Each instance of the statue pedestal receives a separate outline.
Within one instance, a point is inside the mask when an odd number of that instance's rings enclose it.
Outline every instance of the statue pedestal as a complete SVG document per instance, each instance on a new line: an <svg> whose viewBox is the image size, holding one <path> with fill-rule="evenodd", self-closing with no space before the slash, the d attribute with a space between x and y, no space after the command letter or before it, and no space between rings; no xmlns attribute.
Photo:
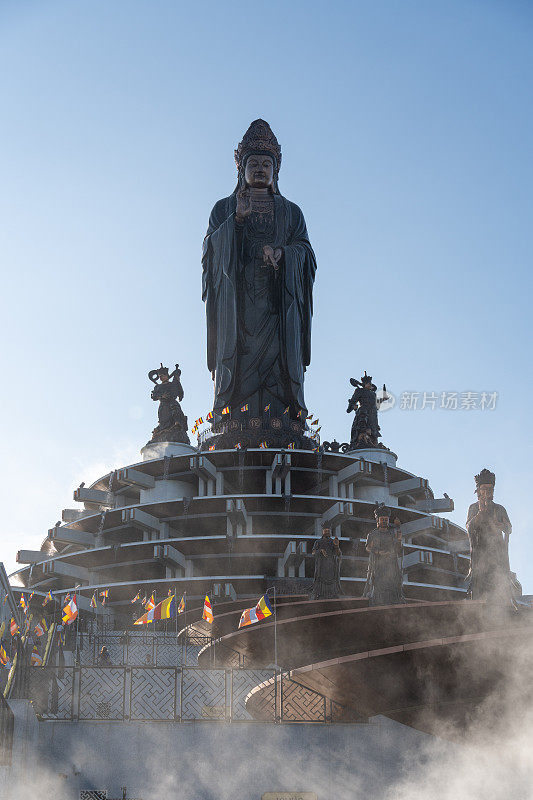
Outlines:
<svg viewBox="0 0 533 800"><path fill-rule="evenodd" d="M362 448L347 451L346 455L359 458L376 463L385 463L391 467L395 467L397 462L397 455L391 451L383 448Z"/></svg>
<svg viewBox="0 0 533 800"><path fill-rule="evenodd" d="M142 460L145 461L159 459L168 456L192 455L198 453L197 448L189 444L174 442L150 442L141 449Z"/></svg>

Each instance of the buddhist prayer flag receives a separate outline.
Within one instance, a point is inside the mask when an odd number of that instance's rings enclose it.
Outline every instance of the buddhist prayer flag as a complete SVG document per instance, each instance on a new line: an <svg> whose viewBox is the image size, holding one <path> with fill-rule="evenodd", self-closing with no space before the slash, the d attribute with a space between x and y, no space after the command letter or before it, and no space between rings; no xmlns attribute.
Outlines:
<svg viewBox="0 0 533 800"><path fill-rule="evenodd" d="M319 421L318 417L317 419L316 419L310 424L314 425L318 425Z"/></svg>
<svg viewBox="0 0 533 800"><path fill-rule="evenodd" d="M264 411L265 412L269 411L271 406L270 402L269 404L265 406Z"/></svg>
<svg viewBox="0 0 533 800"><path fill-rule="evenodd" d="M289 412L289 407L286 407L283 413L284 414L290 413Z"/></svg>
<svg viewBox="0 0 533 800"><path fill-rule="evenodd" d="M241 442L237 442L235 446L235 449L242 449L242 447Z"/></svg>
<svg viewBox="0 0 533 800"><path fill-rule="evenodd" d="M292 442L288 444L288 449L295 449L295 444L296 443Z"/></svg>
<svg viewBox="0 0 533 800"><path fill-rule="evenodd" d="M42 666L42 658L39 653L36 645L34 645L31 655L31 665L34 666Z"/></svg>
<svg viewBox="0 0 533 800"><path fill-rule="evenodd" d="M155 598L153 592L150 598L145 604L145 608L148 612L149 611L153 610L156 606Z"/></svg>
<svg viewBox="0 0 533 800"><path fill-rule="evenodd" d="M66 625L70 625L75 621L78 616L78 610L76 598L76 595L74 595L67 605L63 609L63 615L62 620Z"/></svg>
<svg viewBox="0 0 533 800"><path fill-rule="evenodd" d="M3 604L4 606L6 602L8 597L8 593L6 593L4 597Z"/></svg>
<svg viewBox="0 0 533 800"><path fill-rule="evenodd" d="M97 605L96 592L94 592L90 602L90 607L94 609L98 606Z"/></svg>
<svg viewBox="0 0 533 800"><path fill-rule="evenodd" d="M271 615L272 615L273 611L267 595L263 595L254 608L245 609L242 613L239 624L239 629L248 625L254 624Z"/></svg>
<svg viewBox="0 0 533 800"><path fill-rule="evenodd" d="M145 594L141 602L143 606L146 606L147 601L147 597L146 594Z"/></svg>
<svg viewBox="0 0 533 800"><path fill-rule="evenodd" d="M64 602L67 603L71 598L70 592L69 594L68 592L64 599Z"/></svg>
<svg viewBox="0 0 533 800"><path fill-rule="evenodd" d="M52 601L53 598L52 597L51 591L49 590L44 599L42 605L43 607L47 605L47 603Z"/></svg>
<svg viewBox="0 0 533 800"><path fill-rule="evenodd" d="M140 625L149 623L157 620L174 618L176 616L175 595L171 595L150 610L133 623L136 625Z"/></svg>
<svg viewBox="0 0 533 800"><path fill-rule="evenodd" d="M206 420L209 421L211 421L214 417L214 415L212 411L210 411L206 416Z"/></svg>
<svg viewBox="0 0 533 800"><path fill-rule="evenodd" d="M267 443L266 441L262 441L259 446L260 449L267 449L268 447Z"/></svg>
<svg viewBox="0 0 533 800"><path fill-rule="evenodd" d="M180 614L184 612L185 610L185 598L183 595L178 606L177 613Z"/></svg>
<svg viewBox="0 0 533 800"><path fill-rule="evenodd" d="M108 598L109 594L109 590L107 589L105 590L100 592L100 597L102 598L101 603L102 601L102 605L105 605L106 601Z"/></svg>
<svg viewBox="0 0 533 800"><path fill-rule="evenodd" d="M138 601L139 601L140 597L140 592L138 591L134 598L130 601L132 604Z"/></svg>
<svg viewBox="0 0 533 800"><path fill-rule="evenodd" d="M212 445L208 447L209 451L214 451L215 449L215 445Z"/></svg>
<svg viewBox="0 0 533 800"><path fill-rule="evenodd" d="M312 420L313 418L313 414L309 415L305 418L308 420Z"/></svg>
<svg viewBox="0 0 533 800"><path fill-rule="evenodd" d="M34 631L36 636L39 637L43 635L47 632L48 628L45 620L44 618L35 626Z"/></svg>
<svg viewBox="0 0 533 800"><path fill-rule="evenodd" d="M242 411L240 412L245 412L249 410L249 404L246 404L242 406L240 410Z"/></svg>
<svg viewBox="0 0 533 800"><path fill-rule="evenodd" d="M3 667L9 664L9 659L5 650L2 645L1 647L0 645L0 663Z"/></svg>
<svg viewBox="0 0 533 800"><path fill-rule="evenodd" d="M19 632L19 628L14 618L11 618L10 625L10 632L12 636L13 636Z"/></svg>
<svg viewBox="0 0 533 800"><path fill-rule="evenodd" d="M23 610L25 614L27 611L27 604L23 592L19 600L19 605Z"/></svg>
<svg viewBox="0 0 533 800"><path fill-rule="evenodd" d="M230 408L231 407L227 406L223 408L221 413L223 414L221 415L226 415L230 413Z"/></svg>
<svg viewBox="0 0 533 800"><path fill-rule="evenodd" d="M213 621L213 616L212 607L208 596L206 595L204 603L202 618L206 621L211 624Z"/></svg>

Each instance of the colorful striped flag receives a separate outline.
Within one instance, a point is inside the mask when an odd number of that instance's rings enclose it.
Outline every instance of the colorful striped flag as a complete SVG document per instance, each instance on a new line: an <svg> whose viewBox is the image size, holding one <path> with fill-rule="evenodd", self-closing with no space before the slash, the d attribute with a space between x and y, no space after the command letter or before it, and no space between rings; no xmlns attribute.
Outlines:
<svg viewBox="0 0 533 800"><path fill-rule="evenodd" d="M67 593L67 594L64 599L65 604L66 603L70 601L71 597L70 593Z"/></svg>
<svg viewBox="0 0 533 800"><path fill-rule="evenodd" d="M23 592L19 600L19 604L22 609L23 609L24 613L27 613L27 604Z"/></svg>
<svg viewBox="0 0 533 800"><path fill-rule="evenodd" d="M290 413L289 412L289 408L291 407L286 407L283 413L284 414Z"/></svg>
<svg viewBox="0 0 533 800"><path fill-rule="evenodd" d="M19 628L14 618L11 618L10 625L10 630L11 636L13 636L19 632Z"/></svg>
<svg viewBox="0 0 533 800"><path fill-rule="evenodd" d="M318 424L319 423L319 419L318 418L314 420L311 424L314 426Z"/></svg>
<svg viewBox="0 0 533 800"><path fill-rule="evenodd" d="M231 407L227 406L223 408L221 413L223 414L221 415L226 415L230 413L230 408Z"/></svg>
<svg viewBox="0 0 533 800"><path fill-rule="evenodd" d="M273 611L267 595L263 595L259 600L255 607L245 609L242 613L239 624L239 629L248 625L254 624L271 615L272 615Z"/></svg>
<svg viewBox="0 0 533 800"><path fill-rule="evenodd" d="M8 593L6 593L4 597L3 604L4 606L6 602L8 597Z"/></svg>
<svg viewBox="0 0 533 800"><path fill-rule="evenodd" d="M213 613L211 604L208 596L206 595L204 603L202 618L210 624L213 622Z"/></svg>
<svg viewBox="0 0 533 800"><path fill-rule="evenodd" d="M34 666L42 666L43 661L38 651L37 645L34 645L31 655L31 665Z"/></svg>
<svg viewBox="0 0 533 800"><path fill-rule="evenodd" d="M263 441L259 444L259 448L262 449L268 449L268 445L266 441Z"/></svg>
<svg viewBox="0 0 533 800"><path fill-rule="evenodd" d="M138 591L134 598L130 601L132 604L138 601L139 601L140 597L140 592Z"/></svg>
<svg viewBox="0 0 533 800"><path fill-rule="evenodd" d="M296 443L292 442L288 444L288 449L295 449L295 444Z"/></svg>
<svg viewBox="0 0 533 800"><path fill-rule="evenodd" d="M44 599L42 605L43 607L47 605L47 603L52 601L53 598L50 590L49 590Z"/></svg>
<svg viewBox="0 0 533 800"><path fill-rule="evenodd" d="M109 595L109 590L107 589L100 592L100 598L102 598L101 603L102 601L102 605L105 605Z"/></svg>
<svg viewBox="0 0 533 800"><path fill-rule="evenodd" d="M245 404L241 407L240 411L242 412L245 412L249 410L249 404Z"/></svg>
<svg viewBox="0 0 533 800"><path fill-rule="evenodd" d="M206 416L206 420L209 421L211 421L214 417L214 415L212 411L210 411Z"/></svg>
<svg viewBox="0 0 533 800"><path fill-rule="evenodd" d="M308 420L312 420L313 418L313 414L309 415L305 418Z"/></svg>
<svg viewBox="0 0 533 800"><path fill-rule="evenodd" d="M9 659L3 646L0 645L0 664L3 666L7 666L9 663Z"/></svg>
<svg viewBox="0 0 533 800"><path fill-rule="evenodd" d="M47 632L48 629L47 624L44 618L35 626L34 631L36 636L39 637L43 635Z"/></svg>
<svg viewBox="0 0 533 800"><path fill-rule="evenodd" d="M94 609L96 609L97 605L96 592L94 592L90 602L90 607Z"/></svg>
<svg viewBox="0 0 533 800"><path fill-rule="evenodd" d="M177 613L180 614L184 612L185 610L185 598L183 595L178 606Z"/></svg>
<svg viewBox="0 0 533 800"><path fill-rule="evenodd" d="M70 625L75 621L78 616L78 610L76 598L76 595L74 595L67 605L63 609L63 615L62 620L66 625Z"/></svg>
<svg viewBox="0 0 533 800"><path fill-rule="evenodd" d="M270 403L266 405L264 409L264 412L266 412L270 410L271 405Z"/></svg>
<svg viewBox="0 0 533 800"><path fill-rule="evenodd" d="M215 445L210 445L212 446L209 446L208 450L210 451L214 451L215 449Z"/></svg>
<svg viewBox="0 0 533 800"><path fill-rule="evenodd" d="M134 625L138 625L147 624L153 621L173 618L176 616L175 599L175 595L170 595L134 622Z"/></svg>
<svg viewBox="0 0 533 800"><path fill-rule="evenodd" d="M155 598L153 592L150 598L145 604L144 608L148 611L149 611L153 610L156 606Z"/></svg>
<svg viewBox="0 0 533 800"><path fill-rule="evenodd" d="M242 447L241 442L237 442L235 445L235 449L242 449Z"/></svg>

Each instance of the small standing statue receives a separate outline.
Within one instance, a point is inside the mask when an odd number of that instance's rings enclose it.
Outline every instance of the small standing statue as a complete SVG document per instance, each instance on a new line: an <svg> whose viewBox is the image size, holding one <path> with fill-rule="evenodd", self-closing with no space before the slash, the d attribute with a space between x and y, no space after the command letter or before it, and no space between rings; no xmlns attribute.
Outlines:
<svg viewBox="0 0 533 800"><path fill-rule="evenodd" d="M369 598L369 606L397 604L404 602L402 582L402 572L399 561L402 555L402 537L399 518L395 518L392 527L389 523L390 517L390 511L384 504L376 505L374 515L378 526L367 535L366 550L370 553L366 584L364 588L363 596Z"/></svg>
<svg viewBox="0 0 533 800"><path fill-rule="evenodd" d="M180 379L181 371L177 363L174 370L169 376L169 370L161 363L160 368L149 371L148 378L156 385L151 393L152 400L159 401L158 418L159 425L152 432L152 441L157 441L190 443L187 431L187 418L184 414L178 401L183 401L184 393Z"/></svg>
<svg viewBox="0 0 533 800"><path fill-rule="evenodd" d="M372 381L372 376L367 376L366 370L360 381L350 377L350 383L356 388L348 403L347 413L357 411L352 426L350 448L354 449L384 447L377 442L381 434L378 422L378 409L381 403L387 399L385 383L383 386L384 396L377 400L376 393L377 388Z"/></svg>
<svg viewBox="0 0 533 800"><path fill-rule="evenodd" d="M490 600L504 604L514 605L514 597L513 580L510 570L508 550L509 538L512 528L505 508L493 501L495 474L484 468L475 478L478 500L469 507L466 525L470 542L471 565L469 575L469 592L473 600Z"/></svg>
<svg viewBox="0 0 533 800"><path fill-rule="evenodd" d="M331 539L331 530L328 524L324 522L322 530L322 537L313 544L312 553L315 557L315 564L314 581L310 599L327 599L338 598L342 593L340 582L340 566L342 557L338 537Z"/></svg>

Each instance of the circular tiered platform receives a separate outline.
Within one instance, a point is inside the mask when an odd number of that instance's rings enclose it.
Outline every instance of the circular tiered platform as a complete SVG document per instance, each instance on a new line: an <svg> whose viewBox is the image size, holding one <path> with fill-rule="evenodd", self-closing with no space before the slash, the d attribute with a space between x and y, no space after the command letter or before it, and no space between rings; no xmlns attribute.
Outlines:
<svg viewBox="0 0 533 800"><path fill-rule="evenodd" d="M187 596L189 609L209 594L216 610L219 603L255 601L270 587L275 587L277 596L309 594L315 564L311 551L323 521L328 521L340 540L342 555L341 583L346 597L360 597L367 572L366 536L373 525L374 501L389 503L401 521L404 541L404 590L409 599L442 600L464 597L468 558L468 545L465 530L438 515L454 508L450 498L435 499L427 481L397 466L395 454L385 449L335 453L277 449L219 450L205 453L185 444L159 443L143 448L144 460L103 476L88 487L81 486L73 495L82 508L63 510L63 522L50 530L40 552L20 550L18 558L23 565L12 577L35 592L35 602L49 590L60 595L77 587L81 610L92 615L89 602L93 592L109 588L109 601L105 611L118 627L128 627L137 611L129 602L139 589L165 597L169 588Z"/></svg>

